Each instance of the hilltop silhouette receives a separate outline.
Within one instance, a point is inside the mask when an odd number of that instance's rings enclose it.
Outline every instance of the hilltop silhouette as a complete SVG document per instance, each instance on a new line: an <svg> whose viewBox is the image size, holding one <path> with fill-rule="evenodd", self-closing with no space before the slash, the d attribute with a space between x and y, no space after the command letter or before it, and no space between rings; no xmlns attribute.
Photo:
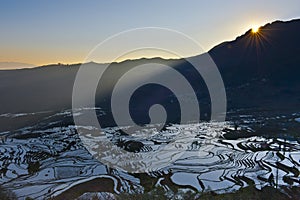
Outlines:
<svg viewBox="0 0 300 200"><path fill-rule="evenodd" d="M300 60L299 54L300 50L300 39L299 35L300 31L300 20L299 19L286 22L278 21L264 25L260 28L258 33L253 33L250 29L243 35L230 42L225 42L218 45L209 51L209 53L215 61L221 72L225 82L228 84L242 83L253 78L266 78L275 83L283 83L291 84L298 80L300 70L299 66ZM233 78L235 80L228 80Z"/></svg>
<svg viewBox="0 0 300 200"><path fill-rule="evenodd" d="M230 42L225 42L213 48L209 52L217 65L222 75L229 97L229 104L230 108L245 107L271 108L275 110L299 108L300 98L299 94L300 88L300 66L299 68L300 59L299 55L300 51L300 20L296 19L287 22L277 21L265 25L260 28L258 33L254 33L250 30L243 35Z"/></svg>

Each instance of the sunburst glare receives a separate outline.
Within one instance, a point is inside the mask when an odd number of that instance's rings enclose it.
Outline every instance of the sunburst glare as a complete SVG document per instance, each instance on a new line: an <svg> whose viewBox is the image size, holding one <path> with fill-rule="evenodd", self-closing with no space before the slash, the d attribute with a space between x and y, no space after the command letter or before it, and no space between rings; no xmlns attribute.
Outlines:
<svg viewBox="0 0 300 200"><path fill-rule="evenodd" d="M259 31L259 29L260 27L256 25L252 27L252 33L258 33Z"/></svg>

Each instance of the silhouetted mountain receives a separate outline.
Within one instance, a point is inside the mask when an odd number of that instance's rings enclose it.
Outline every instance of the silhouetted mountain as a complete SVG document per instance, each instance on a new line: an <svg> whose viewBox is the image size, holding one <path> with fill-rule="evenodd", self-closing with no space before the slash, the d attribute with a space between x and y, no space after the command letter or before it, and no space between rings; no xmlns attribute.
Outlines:
<svg viewBox="0 0 300 200"><path fill-rule="evenodd" d="M268 110L272 112L299 111L300 105L300 36L300 19L286 22L277 21L261 27L258 33L252 33L250 29L243 35L230 42L225 42L215 47L208 52L216 63L223 78L226 89L229 110L245 109ZM30 69L0 71L0 91L1 95L0 104L0 114L9 113L28 113L46 111L59 111L72 108L72 93L75 76L81 64L67 66L55 65ZM113 63L102 80L105 84L98 87L98 92L96 96L96 105L102 107L108 114L101 120L107 125L113 125L110 114L110 99L112 89L123 73L138 65L149 63L159 63L174 67L190 82L198 97L201 110L201 118L203 119L210 114L210 100L206 85L202 79L188 62L184 59L176 60L166 60L158 58L125 61L120 63ZM145 123L149 121L149 117L144 114L151 105L158 103L165 105L170 113L169 122L179 121L180 111L174 111L178 107L178 103L169 89L155 85L148 85L139 89L131 102L133 117L137 119L137 123ZM8 130L23 126L26 123L34 123L39 119L35 114L23 121L16 118L11 122L1 118L1 129ZM96 67L103 67L103 64L89 63L85 66ZM201 59L202 55L194 57Z"/></svg>
<svg viewBox="0 0 300 200"><path fill-rule="evenodd" d="M300 59L299 55L300 51L300 19L285 22L277 21L259 28L259 33L253 33L249 30L243 35L230 42L225 42L213 48L209 52L217 65L221 73L226 86L231 108L236 108L240 106L245 107L262 107L275 106L281 108L287 105L292 104L299 107L300 98L299 94L300 82Z"/></svg>
<svg viewBox="0 0 300 200"><path fill-rule="evenodd" d="M261 27L258 33L254 33L250 30L243 35L230 42L224 42L210 50L209 53L217 64L226 84L229 85L236 83L240 83L241 84L254 78L267 78L275 84L279 84L283 83L292 84L296 81L298 83L300 70L299 66L300 60L299 54L300 52L300 20L293 20L287 22L277 21Z"/></svg>

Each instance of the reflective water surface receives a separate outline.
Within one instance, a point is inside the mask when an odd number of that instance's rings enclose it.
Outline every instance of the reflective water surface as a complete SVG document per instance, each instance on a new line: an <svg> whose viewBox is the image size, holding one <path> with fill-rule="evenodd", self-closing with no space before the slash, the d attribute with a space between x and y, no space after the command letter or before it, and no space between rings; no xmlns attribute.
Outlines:
<svg viewBox="0 0 300 200"><path fill-rule="evenodd" d="M161 186L168 190L175 186L181 188L189 188L196 191L214 191L218 193L229 192L252 184L259 189L265 186L279 187L284 185L291 186L299 186L300 146L298 137L270 137L263 135L257 136L251 125L260 121L250 116L240 116L241 122L237 126L232 122L221 123L215 122L206 122L194 124L166 126L163 131L155 132L146 139L134 140L132 136L120 134L117 128L105 128L107 138L114 143L116 149L121 148L131 152L137 152L142 155L141 164L144 158L151 160L151 154L170 142L177 134L189 132L194 135L185 146L177 146L185 152L179 158L173 159L172 151L166 151L159 156L165 161L169 159L170 163L167 167L160 168L157 164L155 170L144 174L128 173L124 171L107 167L94 157L83 145L73 125L65 125L61 122L72 116L71 110L52 115L46 119L47 126L40 125L26 127L13 132L1 132L0 149L0 184L5 188L13 190L19 198L31 197L41 199L49 197L66 197L75 198L86 192L139 193L150 187ZM278 123L291 123L291 127L299 126L299 114L295 113L288 116L280 116L268 119L267 122L272 120ZM7 118L26 117L26 113L20 116L8 115L0 115ZM107 159L113 159L111 152L102 152L102 155L109 155ZM79 127L86 131L93 131L93 127ZM152 186L146 179L155 180ZM123 164L130 164L130 160L125 160Z"/></svg>

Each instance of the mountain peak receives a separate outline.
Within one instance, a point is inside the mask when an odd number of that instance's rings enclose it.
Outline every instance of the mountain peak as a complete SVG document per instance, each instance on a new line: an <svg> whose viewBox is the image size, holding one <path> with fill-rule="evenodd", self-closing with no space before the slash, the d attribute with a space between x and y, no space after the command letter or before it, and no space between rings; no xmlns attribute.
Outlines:
<svg viewBox="0 0 300 200"><path fill-rule="evenodd" d="M300 75L300 70L298 66L300 62L299 54L300 50L300 19L295 19L287 22L281 21L276 21L260 27L258 33L253 33L250 29L244 34L236 38L235 40L221 43L210 50L209 53L217 65L222 74L224 79L232 79L236 81L245 81L245 79L249 79L255 77L269 77L275 82L293 79ZM240 77L234 77L237 73Z"/></svg>

